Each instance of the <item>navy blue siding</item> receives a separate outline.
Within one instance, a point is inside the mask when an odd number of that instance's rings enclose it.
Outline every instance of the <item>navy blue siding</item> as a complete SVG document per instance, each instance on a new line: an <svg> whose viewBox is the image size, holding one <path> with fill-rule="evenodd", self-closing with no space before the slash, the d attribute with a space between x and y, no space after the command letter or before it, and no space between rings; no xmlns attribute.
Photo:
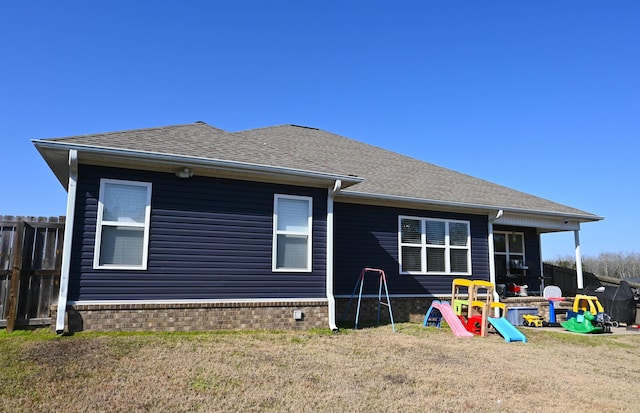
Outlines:
<svg viewBox="0 0 640 413"><path fill-rule="evenodd" d="M457 214L418 210L335 203L335 269L334 294L339 295L351 295L362 267L379 268L385 270L390 295L405 294L409 295L424 294L446 294L451 292L451 282L455 276L427 275L400 275L399 270L397 229L399 215L447 219L467 220L470 222L471 240L472 275L468 278L489 280L488 222L486 216L479 215ZM365 278L365 287L369 293L377 293L378 281L377 277Z"/></svg>
<svg viewBox="0 0 640 413"><path fill-rule="evenodd" d="M320 298L326 296L326 189L309 188L194 176L189 179L181 179L167 173L157 173L80 165L69 293L69 300L135 300L214 299L289 298ZM143 271L93 269L93 260L99 186L100 178L122 179L153 183L148 269ZM313 197L313 260L311 273L272 272L272 218L275 193Z"/></svg>

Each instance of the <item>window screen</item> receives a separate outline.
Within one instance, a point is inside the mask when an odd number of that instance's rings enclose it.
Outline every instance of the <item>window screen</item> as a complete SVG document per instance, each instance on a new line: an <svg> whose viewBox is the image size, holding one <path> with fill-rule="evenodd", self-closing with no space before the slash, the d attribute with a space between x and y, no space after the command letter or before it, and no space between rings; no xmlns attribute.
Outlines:
<svg viewBox="0 0 640 413"><path fill-rule="evenodd" d="M273 271L311 271L311 239L312 217L312 198L286 195L276 195L274 203L274 231L273 254Z"/></svg>
<svg viewBox="0 0 640 413"><path fill-rule="evenodd" d="M147 260L150 213L151 183L102 179L100 188L94 259L94 268L129 269L146 269Z"/></svg>

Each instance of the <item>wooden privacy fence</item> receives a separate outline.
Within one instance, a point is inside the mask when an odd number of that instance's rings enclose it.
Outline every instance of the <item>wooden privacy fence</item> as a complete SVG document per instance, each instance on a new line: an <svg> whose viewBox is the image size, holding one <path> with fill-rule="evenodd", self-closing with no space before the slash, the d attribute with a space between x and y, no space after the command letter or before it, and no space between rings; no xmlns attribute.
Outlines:
<svg viewBox="0 0 640 413"><path fill-rule="evenodd" d="M47 325L51 323L49 308L57 299L59 288L64 235L65 217L17 217L0 215L0 327L6 327L9 333L16 326L28 326Z"/></svg>
<svg viewBox="0 0 640 413"><path fill-rule="evenodd" d="M545 281L545 285L554 285L560 288L564 297L573 297L578 293L577 284L577 271L574 269L566 268L544 263L543 265L543 269ZM589 272L583 271L583 282L585 287L591 285L599 285L601 284L598 278L595 274Z"/></svg>

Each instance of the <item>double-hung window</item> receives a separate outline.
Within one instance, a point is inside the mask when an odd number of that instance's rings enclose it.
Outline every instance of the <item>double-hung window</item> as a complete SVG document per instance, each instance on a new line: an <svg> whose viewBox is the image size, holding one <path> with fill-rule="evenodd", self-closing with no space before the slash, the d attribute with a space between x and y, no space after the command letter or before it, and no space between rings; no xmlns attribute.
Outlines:
<svg viewBox="0 0 640 413"><path fill-rule="evenodd" d="M276 194L274 198L272 267L273 271L290 271L311 272L312 234L312 198L308 197Z"/></svg>
<svg viewBox="0 0 640 413"><path fill-rule="evenodd" d="M414 274L443 274L470 275L471 269L470 224L466 221L400 216L398 233L399 245L400 272Z"/></svg>
<svg viewBox="0 0 640 413"><path fill-rule="evenodd" d="M145 270L147 266L149 231L151 204L151 183L106 179L101 179L100 186L94 258L94 269L124 269Z"/></svg>

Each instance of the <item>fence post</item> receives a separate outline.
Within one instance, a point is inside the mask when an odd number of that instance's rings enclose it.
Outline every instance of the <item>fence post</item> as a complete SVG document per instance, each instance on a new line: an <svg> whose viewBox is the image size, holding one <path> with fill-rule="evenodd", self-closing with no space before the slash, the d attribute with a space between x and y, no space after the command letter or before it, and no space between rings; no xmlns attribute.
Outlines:
<svg viewBox="0 0 640 413"><path fill-rule="evenodd" d="M8 333L12 333L15 325L18 302L19 288L22 266L22 259L23 239L25 224L23 220L19 220L16 227L16 233L14 238L13 251L13 266L11 278L11 283L8 301L8 311L6 329Z"/></svg>

